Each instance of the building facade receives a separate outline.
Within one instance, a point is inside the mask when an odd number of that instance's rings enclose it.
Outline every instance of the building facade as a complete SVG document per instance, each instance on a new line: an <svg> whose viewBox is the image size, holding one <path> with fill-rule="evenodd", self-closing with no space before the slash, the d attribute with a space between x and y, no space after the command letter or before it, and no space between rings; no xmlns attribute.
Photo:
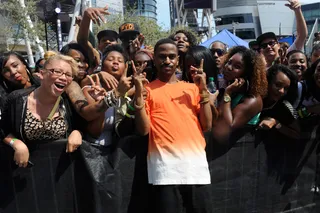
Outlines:
<svg viewBox="0 0 320 213"><path fill-rule="evenodd" d="M115 0L92 0L91 3L93 7L106 7L104 6L108 5L108 11L112 14L118 13L123 14L123 10L124 6L123 1Z"/></svg>
<svg viewBox="0 0 320 213"><path fill-rule="evenodd" d="M156 21L157 21L157 1L155 0L124 0L123 3L126 6L135 7L137 11L137 16L140 16L148 18L153 19Z"/></svg>
<svg viewBox="0 0 320 213"><path fill-rule="evenodd" d="M302 5L302 11L308 28L308 32L310 36L314 36L310 34L317 18L319 19L320 17L320 3L312 3L314 4L310 4Z"/></svg>
<svg viewBox="0 0 320 213"><path fill-rule="evenodd" d="M221 21L216 22L216 29L219 31L223 29L227 29L231 32L233 32L239 37L243 39L248 41L256 39L261 33L268 32L273 32L277 35L291 35L294 31L294 15L292 11L284 5L286 2L282 0L217 0L217 10L214 14L214 18L221 18Z"/></svg>

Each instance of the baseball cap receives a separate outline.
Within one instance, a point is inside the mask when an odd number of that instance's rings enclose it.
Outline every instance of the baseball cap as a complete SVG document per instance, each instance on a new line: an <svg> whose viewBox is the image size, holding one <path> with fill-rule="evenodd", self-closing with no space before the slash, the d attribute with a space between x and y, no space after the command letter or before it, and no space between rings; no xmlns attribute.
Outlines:
<svg viewBox="0 0 320 213"><path fill-rule="evenodd" d="M270 38L275 40L278 41L277 37L276 36L273 32L266 32L268 33L261 34L257 39L258 44L261 45L261 44L265 39L269 39Z"/></svg>
<svg viewBox="0 0 320 213"><path fill-rule="evenodd" d="M125 22L127 23L123 23L119 28L119 37L120 39L128 35L136 34L140 34L140 30L138 25L136 23L130 22Z"/></svg>
<svg viewBox="0 0 320 213"><path fill-rule="evenodd" d="M113 38L115 38L115 40L117 40L119 36L117 32L113 30L104 30L100 31L97 35L98 41L101 41L99 40L106 36Z"/></svg>

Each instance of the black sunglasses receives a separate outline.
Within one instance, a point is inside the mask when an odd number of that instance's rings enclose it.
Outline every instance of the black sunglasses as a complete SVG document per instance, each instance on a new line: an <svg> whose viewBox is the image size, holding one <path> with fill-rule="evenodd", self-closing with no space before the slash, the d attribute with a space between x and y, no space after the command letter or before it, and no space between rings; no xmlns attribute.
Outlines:
<svg viewBox="0 0 320 213"><path fill-rule="evenodd" d="M273 41L269 41L271 42L261 44L260 47L263 49L267 48L269 44L270 47L272 47L279 42Z"/></svg>
<svg viewBox="0 0 320 213"><path fill-rule="evenodd" d="M252 48L253 51L260 52L260 48Z"/></svg>
<svg viewBox="0 0 320 213"><path fill-rule="evenodd" d="M224 55L225 51L221 49L215 49L213 48L210 50L213 55L215 55L216 52L219 57L223 55Z"/></svg>

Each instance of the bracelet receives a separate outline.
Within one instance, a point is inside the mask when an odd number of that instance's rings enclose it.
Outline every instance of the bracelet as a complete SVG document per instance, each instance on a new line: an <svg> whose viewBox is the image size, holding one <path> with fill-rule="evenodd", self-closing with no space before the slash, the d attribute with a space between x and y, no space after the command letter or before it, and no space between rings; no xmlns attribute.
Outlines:
<svg viewBox="0 0 320 213"><path fill-rule="evenodd" d="M135 117L135 115L131 115L128 113L125 114L126 117L134 119Z"/></svg>
<svg viewBox="0 0 320 213"><path fill-rule="evenodd" d="M144 108L145 105L144 104L140 105L140 106L135 103L137 102L134 102L134 106L136 110L140 110Z"/></svg>
<svg viewBox="0 0 320 213"><path fill-rule="evenodd" d="M110 93L111 97L111 99L114 105L117 105L118 101L117 97L116 99L115 91L113 89Z"/></svg>
<svg viewBox="0 0 320 213"><path fill-rule="evenodd" d="M129 104L128 103L128 107L131 111L135 111L135 108Z"/></svg>
<svg viewBox="0 0 320 213"><path fill-rule="evenodd" d="M119 100L115 99L115 97L113 93L113 91L110 92L109 91L105 97L104 96L104 101L108 108L111 107L115 107L117 105L118 101Z"/></svg>
<svg viewBox="0 0 320 213"><path fill-rule="evenodd" d="M306 108L307 107L304 107L300 110L302 110L302 113L304 117L308 117L310 114L310 112L309 114Z"/></svg>
<svg viewBox="0 0 320 213"><path fill-rule="evenodd" d="M202 98L209 98L210 96L209 92L206 92L201 94L201 92L199 96Z"/></svg>
<svg viewBox="0 0 320 213"><path fill-rule="evenodd" d="M9 143L9 146L13 148L14 142L19 139L16 138L12 138Z"/></svg>
<svg viewBox="0 0 320 213"><path fill-rule="evenodd" d="M304 107L300 109L299 108L298 113L300 118L304 118L309 116L311 113L308 113L306 107Z"/></svg>
<svg viewBox="0 0 320 213"><path fill-rule="evenodd" d="M208 98L204 98L198 103L202 104L205 104L209 102L211 100Z"/></svg>

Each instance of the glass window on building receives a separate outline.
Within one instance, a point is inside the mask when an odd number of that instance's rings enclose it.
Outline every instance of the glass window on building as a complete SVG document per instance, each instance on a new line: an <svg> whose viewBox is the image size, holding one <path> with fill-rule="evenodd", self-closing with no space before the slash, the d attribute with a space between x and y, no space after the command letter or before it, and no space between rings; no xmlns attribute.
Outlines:
<svg viewBox="0 0 320 213"><path fill-rule="evenodd" d="M222 20L217 23L217 26L222 25L232 24L232 22L245 23L253 23L253 19L252 14L248 13L249 14L242 14L230 15L220 16L221 19Z"/></svg>
<svg viewBox="0 0 320 213"><path fill-rule="evenodd" d="M236 36L237 36L242 39L254 39L256 38L255 34L255 30L252 28L248 28L244 29L236 29ZM228 30L231 32L232 34L232 30Z"/></svg>
<svg viewBox="0 0 320 213"><path fill-rule="evenodd" d="M306 11L303 13L304 15L305 20L307 21L311 19L311 11L309 10L307 11Z"/></svg>
<svg viewBox="0 0 320 213"><path fill-rule="evenodd" d="M320 11L318 10L312 10L312 18L314 19L319 18Z"/></svg>

